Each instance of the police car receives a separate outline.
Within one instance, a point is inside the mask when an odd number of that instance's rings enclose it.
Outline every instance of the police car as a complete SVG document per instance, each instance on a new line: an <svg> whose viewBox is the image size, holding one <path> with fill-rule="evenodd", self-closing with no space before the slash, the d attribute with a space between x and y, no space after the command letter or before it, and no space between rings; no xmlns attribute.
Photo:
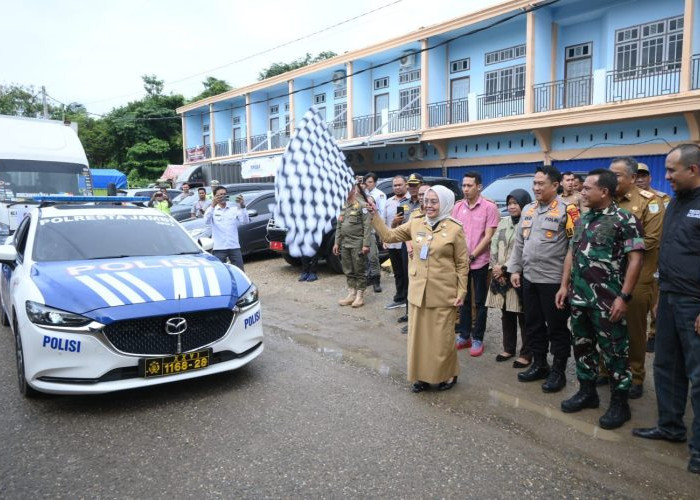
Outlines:
<svg viewBox="0 0 700 500"><path fill-rule="evenodd" d="M91 394L148 386L233 370L250 362L263 352L263 333L257 288L243 272L235 266L224 264L204 251L174 219L156 210L122 202L136 200L117 198L121 204L103 203L107 198L68 199L52 197L31 211L4 245L0 245L2 325L10 326L15 338L19 390L28 397L40 392L59 394Z"/></svg>

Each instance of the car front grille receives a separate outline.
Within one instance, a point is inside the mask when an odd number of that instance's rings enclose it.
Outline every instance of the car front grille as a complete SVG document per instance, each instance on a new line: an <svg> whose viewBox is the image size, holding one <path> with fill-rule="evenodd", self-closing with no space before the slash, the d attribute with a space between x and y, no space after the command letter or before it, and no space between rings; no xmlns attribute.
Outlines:
<svg viewBox="0 0 700 500"><path fill-rule="evenodd" d="M230 327L234 314L229 308L205 311L185 313L118 321L104 327L103 331L108 341L119 351L130 354L151 355L164 355L177 353L178 336L167 334L165 328L166 321L171 318L180 316L187 320L187 330L181 334L181 352L187 352L210 344L222 338Z"/></svg>

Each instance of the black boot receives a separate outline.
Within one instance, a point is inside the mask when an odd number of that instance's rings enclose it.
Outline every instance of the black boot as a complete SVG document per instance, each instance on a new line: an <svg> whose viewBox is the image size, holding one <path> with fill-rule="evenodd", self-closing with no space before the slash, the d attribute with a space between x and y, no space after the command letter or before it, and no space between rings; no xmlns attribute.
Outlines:
<svg viewBox="0 0 700 500"><path fill-rule="evenodd" d="M567 362L567 358L554 358L552 368L546 380L542 385L543 392L548 393L557 392L564 388L566 381L565 373Z"/></svg>
<svg viewBox="0 0 700 500"><path fill-rule="evenodd" d="M522 382L529 382L546 378L550 372L550 368L546 360L546 354L535 354L533 361L528 369L518 374L518 380Z"/></svg>
<svg viewBox="0 0 700 500"><path fill-rule="evenodd" d="M373 290L375 293L379 293L383 291L382 290L380 283L380 276L373 276L372 279Z"/></svg>
<svg viewBox="0 0 700 500"><path fill-rule="evenodd" d="M580 390L570 398L561 402L561 410L566 413L571 413L579 411L586 408L599 408L599 398L597 393L595 381L586 381L580 380Z"/></svg>
<svg viewBox="0 0 700 500"><path fill-rule="evenodd" d="M610 405L607 411L599 420L600 427L604 429L614 429L620 427L631 418L631 413L628 401L628 391L623 391L615 389L612 393L611 398Z"/></svg>

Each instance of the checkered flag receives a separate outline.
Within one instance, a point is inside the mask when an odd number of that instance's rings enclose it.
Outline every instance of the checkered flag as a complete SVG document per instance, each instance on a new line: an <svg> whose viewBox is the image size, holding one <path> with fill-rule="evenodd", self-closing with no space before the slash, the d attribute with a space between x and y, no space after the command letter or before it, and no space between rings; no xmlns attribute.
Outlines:
<svg viewBox="0 0 700 500"><path fill-rule="evenodd" d="M274 215L275 222L288 230L285 242L291 257L314 256L321 245L323 235L332 229L332 221L340 211L354 183L354 174L345 161L345 156L326 127L325 121L316 108L312 107L306 113L293 134L283 156L281 165L275 178L276 204Z"/></svg>

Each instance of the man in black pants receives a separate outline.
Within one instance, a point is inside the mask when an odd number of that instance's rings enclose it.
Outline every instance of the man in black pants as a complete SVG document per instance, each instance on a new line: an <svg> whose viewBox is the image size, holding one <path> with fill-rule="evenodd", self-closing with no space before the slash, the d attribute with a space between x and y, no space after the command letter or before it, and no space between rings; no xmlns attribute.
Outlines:
<svg viewBox="0 0 700 500"><path fill-rule="evenodd" d="M408 283L407 266L408 268L408 257L405 243L398 243L388 244L384 243L384 248L388 250L394 276L396 290L392 301L384 307L390 309L405 307L407 299ZM386 201L385 222L388 227L396 227L407 220L410 212L409 204L410 198L407 193L407 185L406 178L402 175L398 175L393 178L392 186L395 195Z"/></svg>
<svg viewBox="0 0 700 500"><path fill-rule="evenodd" d="M549 166L538 168L532 185L536 201L523 207L521 218L516 230L516 241L507 267L511 275L511 283L516 289L522 286L525 318L525 336L528 340L533 353L533 362L527 370L518 374L518 381L528 382L547 378L542 387L543 392L557 392L566 385L565 373L567 361L571 353L571 333L568 327L569 308L557 309L555 299L561 280L564 263L575 222L579 214L576 205L567 205L557 195L562 176L556 168ZM547 361L548 347L555 358L551 369Z"/></svg>

